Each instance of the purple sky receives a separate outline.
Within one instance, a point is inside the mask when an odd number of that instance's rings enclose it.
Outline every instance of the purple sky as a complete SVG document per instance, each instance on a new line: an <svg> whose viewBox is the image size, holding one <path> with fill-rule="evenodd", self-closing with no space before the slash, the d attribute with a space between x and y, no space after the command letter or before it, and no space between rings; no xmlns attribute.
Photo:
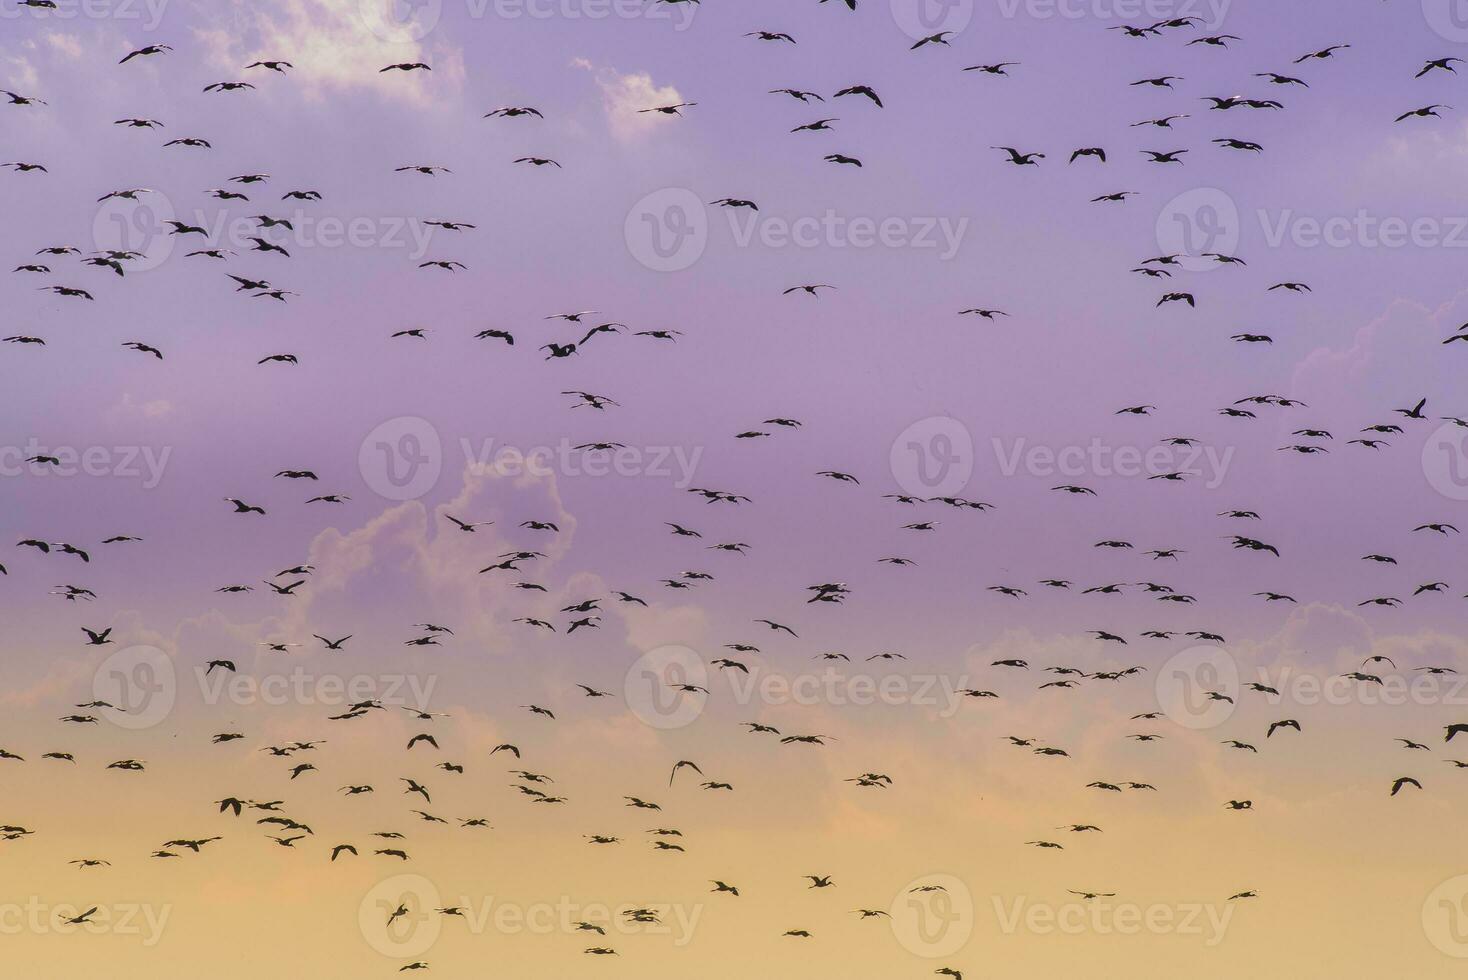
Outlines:
<svg viewBox="0 0 1468 980"><path fill-rule="evenodd" d="M0 589L12 702L42 711L90 690L77 627L115 626L121 644L155 643L182 666L225 655L269 661L256 644L354 632L363 669L425 670L444 654L402 648L423 620L457 625L453 658L507 668L449 678L451 697L510 709L585 676L611 687L644 649L676 641L717 657L728 642L761 643L768 661L899 650L926 668L958 673L1025 643L1089 667L1159 662L1189 643L1139 640L1142 629L1218 631L1251 663L1296 662L1328 672L1387 649L1462 661L1462 538L1412 528L1464 519L1468 444L1442 417L1468 414L1459 344L1442 345L1466 320L1465 117L1392 119L1431 102L1468 106L1458 74L1417 70L1468 45L1434 1L1232 3L1214 23L1136 40L1110 28L1210 10L1178 3L1119 19L1113 3L954 5L951 45L910 49L907 0L650 6L607 18L572 0L535 9L449 0L422 9L423 36L389 43L367 28L373 0L112 7L108 17L6 8L0 86L47 104L0 106L6 161L44 163L49 173L0 172L7 266L49 265L7 275L3 332L47 341L0 346L4 524L10 535L86 547L93 561L10 548ZM897 504L882 494L924 492L904 445L957 437L955 494L992 510ZM648 599L646 612L607 602L601 632L547 635L515 618L567 619L559 607L616 588ZM1184 464L1114 470L1174 436L1198 440L1200 472L1181 483L1146 479ZM471 472L472 457L539 448L560 452L549 474L522 479ZM424 449L433 478L400 495L386 478L378 442ZM138 248L123 277L40 248ZM624 443L630 472L597 477L571 446ZM261 582L299 561L319 566L301 598L277 598ZM645 216L698 236L660 269ZM609 321L627 325L553 361L536 349ZM1263 393L1300 400L1304 407L1250 406L1257 419L1222 418L1217 410ZM21 458L89 452L90 472L63 476ZM504 550L548 552L516 574L475 574ZM1329 429L1328 455L1283 453L1303 428ZM291 256L249 251L258 213L294 222L262 234ZM1193 252L1169 280L1132 273L1144 259ZM842 605L805 602L814 582L845 582L853 592ZM1379 451L1346 443L1377 422L1403 425ZM284 303L235 290L228 272L293 292ZM1281 100L1285 109L1208 109L1207 96ZM1198 598L1194 605L1160 603L1133 584L1151 580ZM64 582L96 590L96 602L70 604L47 593ZM1038 167L1012 167L995 145L1047 154ZM658 583L688 570L717 576L679 593ZM1234 533L1277 545L1281 557L1229 548ZM568 389L611 396L620 407L574 407ZM705 503L690 486L748 495L747 504ZM1186 149L1182 165L1154 165L1140 151ZM166 218L204 226L211 237L167 235ZM504 106L534 106L544 117L481 118ZM226 496L267 507L267 516L232 515ZM1084 454L1077 471L1050 470L1052 454ZM794 626L798 642L753 623L762 616ZM84 287L94 302L41 291L43 285ZM1222 136L1261 143L1259 154L1214 145ZM285 74L243 67L262 58L293 62ZM1128 650L1097 643L1090 629L1124 634ZM433 72L378 72L383 65L420 60ZM319 473L317 484L272 477L294 467ZM1184 76L1169 89L1128 84L1163 74ZM1302 54L1345 42L1335 57L1293 64ZM1216 249L1248 264L1219 266L1195 256ZM442 515L495 525L466 536ZM1079 593L1105 583L1129 583L1121 597ZM201 92L219 81L250 81L252 91ZM716 542L748 542L747 557L708 550ZM825 97L806 104L768 90L788 87ZM1197 308L1157 300L1173 289L1193 294ZM558 535L516 527L524 520L557 521ZM145 186L138 205L98 197ZM836 90L872 86L886 107ZM235 251L224 261L183 253L211 246ZM119 346L133 340L161 349L162 361ZM1269 84L1262 71L1300 77L1308 86ZM449 167L434 177L394 170L410 164ZM1186 112L1169 130L1131 124ZM1146 558L1153 548L1184 549L1177 563ZM249 202L211 199L211 187L248 193ZM888 230L876 245L859 241L863 223ZM822 469L854 474L859 486L816 477ZM1109 158L1068 160L1073 149L1096 146ZM1014 61L1003 77L962 68ZM147 43L174 50L117 63ZM673 537L664 521L697 529L702 539ZM636 110L694 102L677 117ZM319 190L322 201L281 200L291 190ZM1395 414L1426 397L1425 421ZM547 595L509 589L519 579L547 585ZM822 161L833 152L861 159L861 169ZM153 130L112 124L133 117L161 120ZM788 31L796 45L741 36ZM1227 48L1185 42L1226 32ZM832 132L789 132L826 117ZM815 238L779 246L791 226ZM819 298L782 291L819 282ZM759 212L709 204L751 199ZM546 318L587 309L583 324ZM191 136L213 148L161 145ZM1357 606L1390 595L1401 608ZM676 342L634 334L676 329ZM1300 600L1263 603L1261 589ZM256 363L289 352L300 364Z"/></svg>
<svg viewBox="0 0 1468 980"><path fill-rule="evenodd" d="M294 508L242 537L218 497L289 501L296 489L267 479L278 466L316 467L360 522L376 505L352 463L364 434L400 414L428 418L446 443L447 471L425 503L456 493L461 440L524 447L601 439L700 453L696 483L753 495L771 540L827 542L790 572L870 580L868 591L948 619L982 586L1046 575L1137 579L1143 566L1090 552L1091 537L1190 548L1189 585L1231 610L1253 584L1340 602L1377 594L1382 573L1345 560L1392 543L1430 578L1445 573L1450 547L1397 534L1453 508L1424 481L1418 459L1426 424L1379 454L1337 444L1330 458L1275 453L1298 423L1349 433L1427 395L1430 414L1454 414L1451 354L1430 344L1453 327L1455 247L1272 244L1273 227L1303 218L1437 219L1435 234L1451 239L1464 130L1454 117L1389 125L1394 113L1452 95L1451 74L1413 81L1404 68L1452 50L1419 19L1384 6L1332 12L1329 34L1307 9L1229 8L1221 30L1246 37L1228 50L1100 32L1111 23L980 10L951 47L909 52L886 12L848 19L827 8L739 12L711 3L681 32L661 21L473 18L452 2L421 46L359 43L323 72L305 63L286 77L228 69L230 58L286 57L293 14L262 9L227 21L169 6L155 31L113 21L17 19L6 84L51 103L6 112L12 143L52 173L6 175L15 261L50 243L90 243L95 197L128 185L159 188L175 213L210 226L260 212L369 223L376 247L332 247L301 231L296 257L183 258L185 237L160 267L122 279L58 258L53 277L13 276L10 323L48 338L48 349L11 349L6 417L41 446L143 445L170 453L162 483L142 493L137 481L10 479L12 526L57 537L153 532L152 599L173 602L199 575L233 577L341 512ZM622 226L642 194L686 186L707 202L726 195L757 200L762 221L897 219L914 235L937 220L962 231L958 248L866 248L740 246L732 213L710 208L707 251L686 271L652 273L629 254ZM886 461L898 431L931 415L956 418L971 432L977 458L966 496L998 504L995 514L942 514L945 533L925 540L921 573L866 568L868 554L911 548L876 493L897 489ZM747 528L749 519L678 496L655 477L561 480L568 508L580 518L577 566L643 577L668 568L670 543L653 536L663 516ZM1005 476L997 458L1022 446L1150 447L1166 435L1193 435L1231 458L1220 489L1120 480L1095 501L1049 495L1047 476ZM1162 248L1156 229L1169 200L1197 188L1220 188L1238 209L1240 267L1180 276L1199 308L1152 308L1168 284L1126 273ZM593 307L635 329L681 328L679 344L597 337L574 362L542 363L530 348L575 333L541 319L552 312ZM1202 519L1223 507L1263 509L1289 560L1268 564L1215 544L1228 525ZM635 130L614 100L643 72L697 108ZM473 221L475 232L434 232L423 257L463 260L467 274L418 269L409 220ZM1215 408L1264 391L1302 398L1310 409L1265 409L1257 422L1217 419ZM806 106L763 90L786 86L823 91L870 83L888 108L852 97ZM254 275L303 294L285 305L233 294L224 271ZM230 211L201 193L244 171L275 178ZM803 419L806 429L752 446L727 438L774 413ZM1287 111L1205 111L1201 95L1242 93L1285 100ZM562 387L617 396L622 412L563 411ZM428 79L349 73L419 55L439 69ZM174 54L117 67L112 55L146 42L174 43ZM1355 46L1337 59L1290 67L1295 55L1348 37ZM1009 168L993 143L1048 152L1041 168ZM547 119L480 120L484 110L518 103L538 106ZM95 305L34 291L40 281L89 286ZM1140 148L1189 148L1184 167L1145 163ZM1381 541L1331 533L1342 522L1381 521ZM1249 75L1266 69L1307 77L1312 88L1268 85ZM201 94L203 83L249 76L258 91ZM859 475L862 491L807 477L827 466ZM968 63L1019 61L1007 79L958 71ZM1218 134L1262 142L1262 156L1209 146ZM1186 75L1173 92L1125 85L1162 72ZM403 163L442 163L456 173L430 178L392 172ZM1104 145L1112 162L1063 163L1071 148ZM738 38L744 29L789 30L798 46ZM806 280L838 285L817 301L780 290ZM141 339L166 351L163 364L114 348ZM1088 205L1090 196L1123 188L1143 191L1124 205ZM784 133L822 115L841 117L833 133ZM513 331L516 348L470 339L485 326ZM158 132L106 125L126 115L163 119ZM526 152L558 158L564 171L511 165ZM214 150L158 147L184 134L211 139ZM976 304L1011 314L993 323L954 314ZM321 189L321 203L278 202L285 189ZM174 545L220 531L229 543L198 551ZM1126 124L1186 111L1170 132ZM430 327L428 344L386 338L409 325ZM1068 601L1042 615L1113 616ZM863 158L861 171L820 162L834 150ZM1119 406L1157 404L1153 418L1113 417ZM299 368L253 363L286 350L301 356ZM1274 336L1270 346L1228 343L1241 330ZM1305 296L1264 289L1282 279L1312 284Z"/></svg>

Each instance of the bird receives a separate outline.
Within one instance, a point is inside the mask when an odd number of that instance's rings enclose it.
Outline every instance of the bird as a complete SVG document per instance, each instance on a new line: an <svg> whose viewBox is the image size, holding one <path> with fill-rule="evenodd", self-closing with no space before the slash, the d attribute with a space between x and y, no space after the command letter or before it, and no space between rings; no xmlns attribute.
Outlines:
<svg viewBox="0 0 1468 980"><path fill-rule="evenodd" d="M1407 111L1396 117L1394 121L1399 123L1413 117L1422 118L1431 117L1440 118L1439 114L1436 110L1443 109L1451 109L1451 106L1439 104L1430 104L1419 108Z"/></svg>
<svg viewBox="0 0 1468 980"><path fill-rule="evenodd" d="M933 34L922 37L911 46L909 50L916 50L928 45L936 45L951 46L951 42L947 38L955 32L948 30L944 30Z"/></svg>
<svg viewBox="0 0 1468 980"><path fill-rule="evenodd" d="M1462 59L1454 57L1445 57L1428 60L1420 70L1413 77L1420 78L1435 70L1441 70L1456 74L1456 69L1451 66L1455 63L1462 63Z"/></svg>
<svg viewBox="0 0 1468 980"><path fill-rule="evenodd" d="M166 44L152 44L132 50L119 61L119 64L124 64L136 58L156 56L173 50L172 47Z"/></svg>
<svg viewBox="0 0 1468 980"><path fill-rule="evenodd" d="M1033 152L1023 153L1013 147L1003 146L994 146L990 148L1000 150L1008 154L1008 162L1017 166L1038 166L1038 160L1045 158L1045 154L1040 152Z"/></svg>

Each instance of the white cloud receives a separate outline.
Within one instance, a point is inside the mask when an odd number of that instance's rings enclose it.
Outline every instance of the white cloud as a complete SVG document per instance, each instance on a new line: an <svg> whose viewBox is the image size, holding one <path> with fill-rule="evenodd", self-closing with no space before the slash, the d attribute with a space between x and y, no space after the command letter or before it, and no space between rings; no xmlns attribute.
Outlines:
<svg viewBox="0 0 1468 980"><path fill-rule="evenodd" d="M685 101L673 85L656 85L648 71L623 74L610 67L597 70L591 62L581 58L573 59L572 66L595 72L595 79L601 90L610 128L614 136L621 140L633 139L668 121L670 117L659 113L644 113L639 110L679 103Z"/></svg>
<svg viewBox="0 0 1468 980"><path fill-rule="evenodd" d="M4 76L8 85L13 87L22 94L29 94L35 87L38 81L38 76L34 65L26 58L22 56L5 56Z"/></svg>
<svg viewBox="0 0 1468 980"><path fill-rule="evenodd" d="M108 423L115 424L122 421L139 419L148 420L160 420L168 417L175 411L172 403L163 399L156 399L138 402L130 393L124 393L120 401L106 410L103 416Z"/></svg>
<svg viewBox="0 0 1468 980"><path fill-rule="evenodd" d="M70 59L74 60L80 57L82 50L81 44L74 36L55 32L51 32L44 35L44 39L52 50Z"/></svg>
<svg viewBox="0 0 1468 980"><path fill-rule="evenodd" d="M392 98L427 104L446 81L457 91L463 86L464 70L461 50L447 44L431 44L434 23L424 21L421 38L413 36L420 32L396 27L384 28L380 19L373 17L374 5L355 0L288 0L268 10L237 0L216 21L217 27L194 29L195 37L203 43L208 58L221 68L236 72L251 61L271 59L291 61L295 67L293 82L315 96L322 89L368 88ZM432 72L381 72L386 65L417 62L429 64Z"/></svg>

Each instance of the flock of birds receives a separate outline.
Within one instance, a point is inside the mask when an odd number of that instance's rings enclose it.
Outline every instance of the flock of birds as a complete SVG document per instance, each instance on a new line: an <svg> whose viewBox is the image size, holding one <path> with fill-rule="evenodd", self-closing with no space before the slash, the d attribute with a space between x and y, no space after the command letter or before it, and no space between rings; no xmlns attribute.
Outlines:
<svg viewBox="0 0 1468 980"><path fill-rule="evenodd" d="M195 859L227 834L239 833L233 822L245 821L277 848L317 852L324 861L377 860L401 864L414 858L408 833L384 829L368 839L339 840L324 826L320 837L306 815L285 799L298 780L326 779L331 766L315 764L324 737L262 746L256 750L281 761L280 784L263 794L244 792L214 801L209 808L221 822L220 833L162 839L150 855L157 860ZM228 206L261 212L250 216L259 229L247 239L256 265L248 265L236 251L210 239L209 229L180 220L168 220L163 233L197 245L186 252L183 261L224 264L220 279L252 297L284 302L300 293L273 281L290 268L291 253L277 238L277 230L294 231L290 217L270 213L286 203L304 208L328 198L331 188L278 187L269 173L245 172L226 176L206 194ZM517 741L498 744L486 759L460 761L452 755L453 746L441 746L432 726L441 715L421 707L401 707L424 729L411 737L403 748L414 761L429 753L436 753L435 775L396 776L389 763L372 783L348 782L336 790L345 797L387 796L383 813L428 824L486 831L492 826L487 815L448 816L433 801L441 783L493 768L505 760L516 766L533 764L536 731L529 727ZM81 275L106 276L96 282L125 283L143 252L124 249L85 252L73 244L38 242L34 254L22 258L13 274L41 281L37 287L63 299L95 302L101 290ZM1293 432L1294 440L1277 451L1297 455L1328 455L1338 446L1373 452L1385 451L1410 428L1444 420L1468 429L1468 420L1453 414L1438 415L1428 410L1427 399L1415 396L1358 426L1328 428L1317 421L1303 421ZM655 590L690 590L716 577L707 571L687 570L638 589L582 598L559 609L559 615L522 615L513 620L525 629L566 636L598 630L608 605L648 606ZM597 309L547 313L545 321L574 332L538 347L550 361L585 353L608 338L623 334L648 341L674 343L684 334L675 328L639 329L602 317ZM95 543L54 541L43 535L18 539L10 564L36 562L69 578L113 557L114 549L147 547L136 535L118 534ZM699 855L678 821L668 819L661 802L629 794L619 802L659 825L646 828L642 847L679 854L708 868L710 893L728 901L740 900L742 886L709 855ZM883 493L896 512L915 515L900 526L912 535L913 553L873 555L872 560L895 569L920 565L922 537L936 530L942 521L928 515L991 511L992 503L955 496L927 498L905 493ZM1192 607L1198 598L1162 581L1080 583L1059 577L1032 582L995 582L985 588L1019 602L1036 590L1103 596L1139 594L1163 603ZM1265 70L1251 73L1260 85L1281 93L1329 85L1331 64L1353 56L1352 45L1341 43L1306 51L1287 70L1305 77ZM1263 513L1233 508L1217 514L1231 548L1252 552L1265 564L1281 557L1283 549L1269 540L1269 532L1239 529L1268 526ZM1187 36L1185 45L1229 49L1243 39L1231 34L1200 34L1198 17L1179 17L1143 26L1126 25L1107 28L1141 41ZM534 578L535 564L548 556L542 550L513 550L497 554L479 572L531 596L551 589ZM149 769L148 761L130 758L114 759L47 748L43 751L0 749L0 761L24 765L33 753L41 762L85 766L142 774ZM1051 664L1039 669L1046 675L1038 688L1060 691L1079 688L1083 682L1118 683L1141 676L1148 668L1141 664L1096 672L1077 665ZM313 566L292 563L267 580L220 583L213 590L221 595L237 595L263 588L285 601L310 588ZM212 83L202 90L211 97L245 97L266 79L282 84L296 66L287 60L258 60L243 67L243 78ZM1287 111L1281 98L1232 95L1199 97L1179 106L1180 110L1200 101L1208 119L1229 120L1255 112ZM1172 254L1145 258L1130 271L1165 284L1167 289L1156 304L1198 305L1195 294L1172 284L1188 256ZM1251 393L1217 409L1218 415L1244 423L1266 412L1308 413L1309 407L1298 399L1275 393ZM513 787L528 805L558 807L573 803L556 788L553 776L528 768L509 769ZM1225 636L1205 623L1187 632L1148 628L1130 636L1106 630L1091 631L1099 643L1121 647L1184 636L1199 643L1225 643ZM709 760L678 759L668 773L668 794L690 779L704 792L734 793L735 785L718 778ZM682 548L738 557L751 553L751 545L743 541L710 541L690 522L666 521L665 526ZM313 488L301 494L305 505L345 505L352 497L341 491L316 492L320 477L311 469L285 469L261 476ZM1265 742L1308 736L1298 719L1281 716L1257 736L1231 737L1222 743L1242 752L1258 753ZM1452 590L1447 581L1412 582L1398 594L1365 595L1355 601L1360 607L1394 607ZM786 746L820 748L832 737L821 733L791 731L752 719L743 724L749 734ZM57 732L44 735L49 739L71 729L99 725L106 711L124 711L124 707L95 699L68 706ZM1093 547L1146 556L1159 570L1185 560L1186 550L1174 546L1143 549L1126 540L1100 540ZM613 395L568 388L560 392L571 410L587 409L613 419L620 404ZM729 437L741 440L768 440L803 427L800 419L773 415ZM762 651L746 638L729 638L725 654L711 662L721 672L749 673L748 656ZM391 707L376 699L360 701L322 719L325 727L358 723L389 711ZM419 621L401 642L410 647L437 647L455 635L451 624ZM529 104L499 107L483 114L485 119L516 126L533 125L550 111ZM127 52L119 61L117 85L125 85L132 64L145 60L166 63L174 48L158 42ZM1103 829L1088 821L1061 825L1062 835L1044 833L1023 843L1039 849L1063 850L1070 836L1097 833ZM1099 793L1159 793L1167 787L1143 780L1093 779L1083 785ZM1163 712L1148 709L1130 716L1139 730L1128 736L1139 744L1162 739ZM244 497L225 496L223 514L244 521L270 520L269 509ZM807 604L842 604L853 591L845 583L830 581L809 585ZM1400 533L1449 540L1460 533L1455 525L1428 515L1417 524L1400 528ZM832 492L865 492L861 475L834 469L813 471L808 479L830 481ZM878 111L886 107L881 94L869 85L855 84L831 93L830 101L860 101ZM1013 747L1046 758L1069 758L1069 751L1036 737L1004 736ZM77 623L83 646L102 647L119 643L110 626L83 620ZM1047 152L996 144L1001 160L1017 167L1041 167ZM746 495L724 489L697 487L687 490L712 505L739 507L752 503ZM1397 668L1386 657L1374 656L1346 677L1361 685L1382 685L1381 667ZM893 776L880 771L864 771L845 777L855 790L883 791L895 786ZM472 535L490 523L469 514L443 515L442 533ZM1160 138L1173 134L1175 125L1194 113L1177 111L1133 124ZM83 584L56 585L50 593L82 610L99 596ZM1178 166L1194 148L1167 145L1139 151L1153 164ZM1069 150L1067 164L1104 168L1109 159L1106 147L1087 146ZM592 956L620 955L622 951L602 940L606 930L594 922L577 922L576 929L597 936L583 951ZM1456 75L1457 57L1433 57L1414 72L1417 80ZM406 178L434 178L454 172L438 163L404 162L394 168ZM311 635L316 653L351 653L354 635ZM1259 142L1226 133L1209 139L1219 149L1254 154L1266 151ZM46 112L47 102L34 94L4 91L11 111ZM750 627L800 640L800 625L763 617L750 619ZM211 151L211 140L200 136L176 136L161 142L160 150ZM1002 61L965 66L961 70L1002 79L1024 67L1016 62ZM468 272L466 263L446 255L424 260L418 266L428 274ZM104 191L95 203L117 200L142 202L157 191L146 187L126 187ZM840 286L829 283L796 283L781 290L788 296L817 299ZM806 105L828 103L827 95L785 86L767 92ZM949 30L918 39L910 48L925 55L951 45L956 38ZM46 179L48 164L27 158L3 164L26 179ZM167 129L164 121L146 116L117 118L115 126L147 133ZM584 846L594 849L635 844L615 832L587 832ZM1023 657L995 660L991 666L1018 682L1033 665ZM1267 289L1298 301L1312 293L1308 283L1283 279ZM685 101L644 107L639 112L679 118L700 103ZM533 703L524 705L525 725L554 723L557 714L551 708ZM1412 124L1450 107L1431 103L1400 113L1394 123ZM545 156L528 155L514 159L515 164L573 172L575 167ZM145 339L124 342L125 349L163 362L167 355L160 345ZM554 536L562 532L555 521L529 516L518 527L538 535ZM840 117L823 117L795 126L790 133L826 133L835 129ZM678 696L701 700L717 696L708 686L678 682L670 686ZM1090 200L1096 204L1123 204L1139 194L1133 189L1103 190ZM744 35L759 43L798 45L791 33L760 30ZM1404 773L1383 789L1393 797L1409 788L1422 791L1424 783L1415 775ZM1171 90L1184 78L1170 74L1133 81L1135 87ZM476 232L474 222L440 219L426 223L452 235ZM0 841L21 841L39 832L30 826L0 824ZM808 889L839 891L837 874L805 874ZM1080 498L1097 495L1098 491L1079 482L1054 485L1052 493ZM473 336L515 347L517 338L510 330L487 327ZM294 352L264 352L259 365L296 365L301 360ZM81 870L112 867L110 858L82 854L69 862ZM973 307L956 313L991 321L1012 315L1001 308ZM429 328L415 327L393 331L391 338L407 342L428 342ZM47 339L30 333L16 333L3 338L7 344L44 348ZM709 203L720 208L759 210L757 201L727 196ZM621 442L607 440L576 445L576 452L607 453L624 447ZM425 62L403 62L382 66L381 73L432 72ZM229 730L212 734L214 745L250 741L248 732ZM834 151L823 158L836 166L863 168L861 158ZM1263 589L1253 594L1265 603L1296 603L1295 595ZM295 641L262 640L260 645L272 653L286 654L303 645ZM617 695L592 685L577 684L578 693L590 700L613 699ZM231 659L209 659L205 674L236 672L238 667ZM1457 673L1449 664L1412 665L1411 670L1432 676ZM1235 255L1209 252L1200 257L1222 265L1245 266L1245 260ZM861 920L889 916L885 908L862 905L850 911ZM657 909L633 908L625 913L634 922L657 922ZM1157 406L1140 404L1118 407L1117 415L1150 416ZM956 692L965 699L1001 698L997 690L966 688ZM798 940L815 940L813 931L793 922L782 936ZM1239 333L1231 339L1245 344L1269 344L1273 338L1259 333ZM34 467L60 466L60 457L40 453L26 460ZM1200 441L1185 434L1167 437L1165 444L1180 448L1196 447ZM1252 799L1218 800L1219 807L1237 811L1252 810ZM1182 471L1152 475L1152 481L1185 482L1194 474ZM1400 564L1391 554L1371 553L1361 559L1386 567ZM1468 730L1468 723L1446 725L1441 740L1448 743ZM1275 689L1258 682L1243 685L1250 696L1279 695ZM1400 738L1405 749L1414 753L1431 751L1425 739ZM1076 889L1070 893L1085 901L1114 897L1114 893ZM851 655L829 651L815 656L826 662L850 663ZM945 964L932 972L962 980L962 968ZM1468 323L1441 343L1468 342ZM203 823L207 815L202 812L176 815L181 822ZM901 661L901 653L881 652L864 660ZM388 925L413 911L403 904L388 915ZM463 915L463 908L442 907L430 911L441 916ZM402 971L429 969L429 961L420 960L401 966ZM55 6L48 0L21 0L22 6L42 8ZM1251 888L1227 896L1230 901L1257 897ZM96 912L96 908L66 920L77 925ZM1210 692L1210 700L1233 701L1225 692ZM1447 759L1456 768L1468 768L1468 761ZM846 7L856 12L857 0L843 0ZM664 3L699 2L695 0L658 0ZM3 194L25 193L11 186ZM791 874L792 887L802 876ZM0 563L0 576L10 571Z"/></svg>

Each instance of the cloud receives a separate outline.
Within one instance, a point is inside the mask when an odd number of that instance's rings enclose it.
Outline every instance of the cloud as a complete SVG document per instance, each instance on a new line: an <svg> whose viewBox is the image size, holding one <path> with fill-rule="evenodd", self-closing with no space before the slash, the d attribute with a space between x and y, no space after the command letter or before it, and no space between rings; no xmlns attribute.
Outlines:
<svg viewBox="0 0 1468 980"><path fill-rule="evenodd" d="M53 32L43 35L45 41L52 50L72 60L78 59L81 55L82 49L80 42L74 36Z"/></svg>
<svg viewBox="0 0 1468 980"><path fill-rule="evenodd" d="M3 71L6 84L27 95L38 84L38 75L34 65L25 56L5 56Z"/></svg>
<svg viewBox="0 0 1468 980"><path fill-rule="evenodd" d="M122 421L139 419L150 420L160 420L168 417L175 411L172 403L163 399L155 399L142 402L135 400L131 393L124 393L121 400L104 412L104 419L111 425Z"/></svg>
<svg viewBox="0 0 1468 980"><path fill-rule="evenodd" d="M619 73L616 69L608 67L599 70L587 59L577 58L572 61L572 66L594 72L596 81L602 93L604 106L612 133L617 139L625 141L640 137L669 119L661 113L644 113L639 110L684 102L683 97L673 85L657 86L648 72Z"/></svg>
<svg viewBox="0 0 1468 980"><path fill-rule="evenodd" d="M296 66L292 82L318 98L323 90L370 89L390 98L425 104L435 101L430 95L447 81L457 92L465 77L461 50L448 45L429 43L434 21L405 26L387 23L377 11L379 5L358 0L287 0L267 11L254 4L235 0L211 27L194 29L194 34L205 48L206 56L220 68L236 72L253 60L286 59ZM421 62L429 64L433 72L380 72L387 64Z"/></svg>

